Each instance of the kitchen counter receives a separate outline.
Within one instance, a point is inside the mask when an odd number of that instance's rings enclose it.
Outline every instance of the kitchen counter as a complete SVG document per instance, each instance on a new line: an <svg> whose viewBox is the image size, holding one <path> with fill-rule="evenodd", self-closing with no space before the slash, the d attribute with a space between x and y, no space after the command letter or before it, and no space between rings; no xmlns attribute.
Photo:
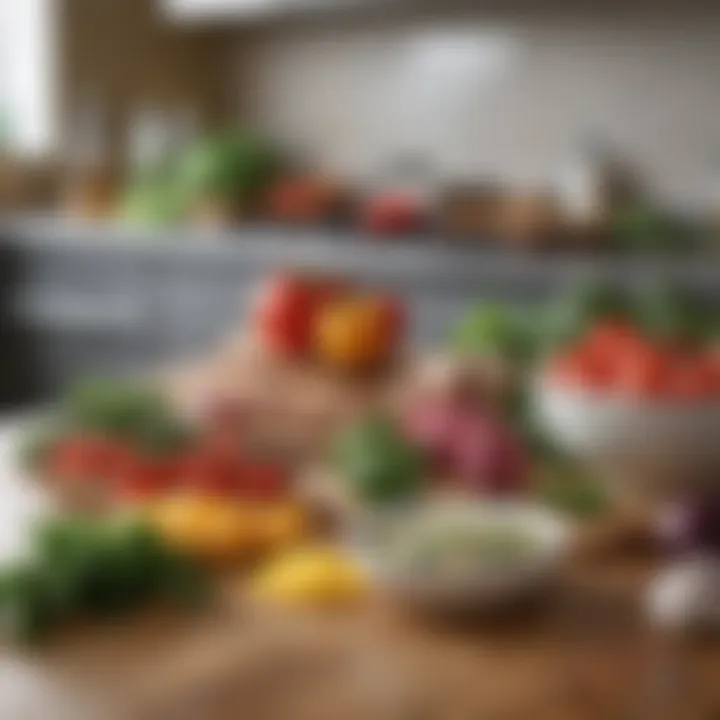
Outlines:
<svg viewBox="0 0 720 720"><path fill-rule="evenodd" d="M355 231L319 228L303 229L256 225L231 229L192 229L188 228L147 230L108 223L78 223L51 216L34 216L0 222L0 234L11 242L34 248L49 246L77 250L103 248L158 257L173 256L189 260L209 258L277 265L296 265L354 274L371 274L380 281L386 277L408 282L414 279L430 279L433 285L455 287L482 282L524 285L531 292L549 293L585 277L632 285L663 276L699 290L714 291L717 272L720 268L720 255L687 254L643 255L563 251L530 253L501 247L490 242L449 242L438 236L428 235L397 239L376 239Z"/></svg>
<svg viewBox="0 0 720 720"><path fill-rule="evenodd" d="M436 719L515 718L519 720L584 720L644 716L659 720L714 718L720 705L717 683L720 661L717 643L674 643L645 629L637 619L644 585L658 567L652 559L615 552L574 560L563 573L556 591L544 602L489 621L450 627L416 617L379 595L344 613L317 615L256 605L244 598L240 573L227 577L214 611L188 619L153 610L112 625L74 626L48 646L31 654L0 647L0 717L9 720L196 720L223 720L242 716L256 720L400 720L423 717ZM0 429L0 522L3 558L21 548L32 518L46 509L39 486L17 472L11 452L21 426L13 422Z"/></svg>
<svg viewBox="0 0 720 720"><path fill-rule="evenodd" d="M667 279L710 297L719 295L717 257L640 257L579 254L528 254L495 247L488 243L474 247L444 243L440 238L373 240L354 232L335 230L297 230L255 226L234 230L203 231L190 229L143 231L111 224L73 223L50 215L6 219L0 223L0 270L2 274L0 314L4 319L5 375L0 383L0 400L13 403L50 398L85 374L121 374L203 350L239 326L248 311L256 284L265 274L283 266L307 268L346 275L369 286L393 290L413 307L412 340L417 346L442 345L459 316L476 300L492 299L531 304L556 295L584 279L596 278L631 288L650 280Z"/></svg>

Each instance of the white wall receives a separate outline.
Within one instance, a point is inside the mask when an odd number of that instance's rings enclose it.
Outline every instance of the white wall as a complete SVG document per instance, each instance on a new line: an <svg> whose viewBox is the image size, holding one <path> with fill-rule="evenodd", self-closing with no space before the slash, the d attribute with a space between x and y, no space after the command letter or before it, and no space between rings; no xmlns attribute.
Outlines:
<svg viewBox="0 0 720 720"><path fill-rule="evenodd" d="M607 139L628 153L666 201L682 204L703 202L708 190L708 177L720 175L720 7L711 15L684 10L629 12L604 10L568 12L520 11L507 16L480 14L338 26L279 28L239 44L237 91L244 114L264 124L291 145L305 150L332 169L360 177L373 173L388 151L423 148L448 177L498 175L516 183L533 184L548 180L577 139L587 133Z"/></svg>

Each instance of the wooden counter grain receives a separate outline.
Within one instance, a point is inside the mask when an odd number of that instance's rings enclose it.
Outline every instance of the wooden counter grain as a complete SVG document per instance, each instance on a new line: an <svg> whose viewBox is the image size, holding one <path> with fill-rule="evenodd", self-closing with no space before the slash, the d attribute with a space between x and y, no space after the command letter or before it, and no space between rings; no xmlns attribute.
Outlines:
<svg viewBox="0 0 720 720"><path fill-rule="evenodd" d="M4 647L0 661L0 720L316 720L642 720L713 720L720 711L720 646L707 639L680 642L650 631L641 620L642 589L658 567L658 559L613 553L571 561L554 591L532 606L506 609L500 617L478 619L460 626L414 616L379 594L360 606L334 615L315 615L252 605L245 592L241 573L228 576L213 610L192 619L151 611L117 625L70 628L43 650L30 654ZM20 551L31 518L47 510L47 503L37 486L19 474L13 462L13 448L20 425L13 424L0 430L0 552L5 558ZM293 394L283 389L285 404Z"/></svg>

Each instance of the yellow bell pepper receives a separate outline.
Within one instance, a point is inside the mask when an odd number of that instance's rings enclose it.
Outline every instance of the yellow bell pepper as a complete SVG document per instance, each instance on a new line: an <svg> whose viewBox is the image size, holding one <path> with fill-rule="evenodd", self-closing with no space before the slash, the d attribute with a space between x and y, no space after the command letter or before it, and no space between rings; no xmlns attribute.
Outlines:
<svg viewBox="0 0 720 720"><path fill-rule="evenodd" d="M309 529L309 519L306 509L295 503L286 503L273 504L256 508L256 526L263 546L269 551L274 551L297 545L307 536Z"/></svg>
<svg viewBox="0 0 720 720"><path fill-rule="evenodd" d="M194 495L185 495L168 498L156 505L151 511L150 516L168 544L189 555L212 561L226 561L245 558L287 547L302 541L308 533L309 525L307 513L301 505L292 502L274 503L251 503Z"/></svg>
<svg viewBox="0 0 720 720"><path fill-rule="evenodd" d="M319 315L315 330L316 351L321 359L340 369L354 371L370 369L387 360L396 341L389 324L388 310L385 303L381 299L370 297L356 297L329 304Z"/></svg>
<svg viewBox="0 0 720 720"><path fill-rule="evenodd" d="M353 560L335 548L314 546L297 549L274 559L258 573L253 582L253 594L258 599L286 605L302 607L332 607L345 606L359 601L366 595L368 588L367 578L361 567Z"/></svg>
<svg viewBox="0 0 720 720"><path fill-rule="evenodd" d="M151 517L168 544L187 554L203 559L217 561L232 560L252 553L258 549L258 531L256 526L257 518L242 505L225 500L195 496L178 496L163 501L152 510Z"/></svg>

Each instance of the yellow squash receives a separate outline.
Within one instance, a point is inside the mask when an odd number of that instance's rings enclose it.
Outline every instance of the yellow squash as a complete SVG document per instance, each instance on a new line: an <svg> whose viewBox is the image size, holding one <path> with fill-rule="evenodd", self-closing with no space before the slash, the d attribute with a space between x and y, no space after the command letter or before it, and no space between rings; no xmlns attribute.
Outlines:
<svg viewBox="0 0 720 720"><path fill-rule="evenodd" d="M368 588L367 578L361 567L354 560L335 548L324 546L311 546L297 549L275 558L256 575L253 585L254 596L258 599L284 605L322 608L344 606L358 602L366 595Z"/></svg>
<svg viewBox="0 0 720 720"><path fill-rule="evenodd" d="M213 562L222 562L244 559L299 543L306 535L308 528L307 515L301 506L289 503L252 504L220 498L192 495L167 498L154 507L151 513L151 517L168 544L189 555Z"/></svg>

